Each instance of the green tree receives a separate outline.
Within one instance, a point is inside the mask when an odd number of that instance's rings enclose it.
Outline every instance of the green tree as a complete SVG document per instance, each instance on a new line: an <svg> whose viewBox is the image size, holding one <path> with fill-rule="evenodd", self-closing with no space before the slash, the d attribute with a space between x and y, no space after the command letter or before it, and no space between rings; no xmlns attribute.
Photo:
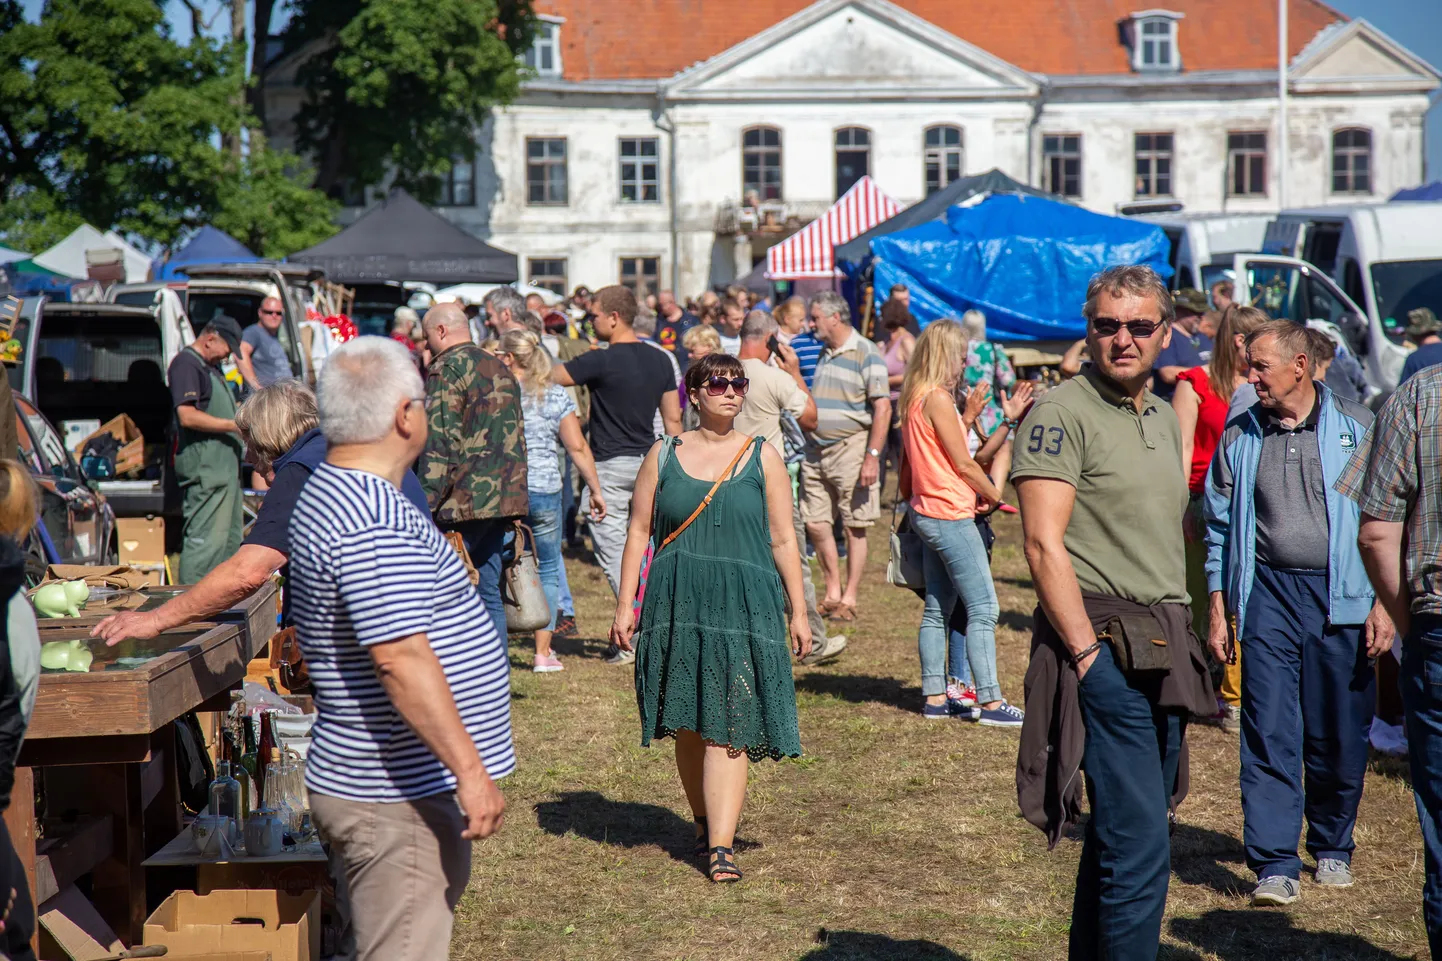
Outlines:
<svg viewBox="0 0 1442 961"><path fill-rule="evenodd" d="M305 246L333 233L334 204L308 186L312 176L295 157L265 152L239 158L220 149L221 138L239 138L251 120L243 102L244 48L196 34L187 45L174 40L158 0L48 0L37 23L24 20L17 0L0 0L0 234L9 246L40 250L83 220L171 247L196 227L220 217L237 237L260 238L266 253L285 253L284 243Z"/></svg>
<svg viewBox="0 0 1442 961"><path fill-rule="evenodd" d="M433 201L453 157L475 157L474 133L492 107L512 101L526 72L517 57L529 47L535 22L530 0L293 0L293 16L282 35L286 50L316 47L298 74L308 98L297 116L298 144L315 156L318 168L317 187L331 193L344 183L362 186L377 184L388 174L423 201Z"/></svg>

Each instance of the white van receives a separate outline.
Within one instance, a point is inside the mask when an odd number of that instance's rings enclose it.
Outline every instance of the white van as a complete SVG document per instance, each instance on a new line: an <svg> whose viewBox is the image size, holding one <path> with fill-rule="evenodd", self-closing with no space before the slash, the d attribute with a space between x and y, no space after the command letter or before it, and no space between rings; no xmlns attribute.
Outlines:
<svg viewBox="0 0 1442 961"><path fill-rule="evenodd" d="M1234 268L1234 254L1260 250L1271 215L1264 214L1191 213L1177 212L1139 213L1132 218L1161 226L1171 242L1170 263L1174 270L1172 285L1174 289L1192 287L1206 292L1214 282L1225 278Z"/></svg>
<svg viewBox="0 0 1442 961"><path fill-rule="evenodd" d="M1272 265L1307 262L1331 278L1360 313L1361 322L1347 336L1354 343L1370 379L1383 390L1394 390L1409 348L1404 343L1408 312L1426 306L1442 317L1442 202L1400 202L1284 210L1268 226L1261 250Z"/></svg>

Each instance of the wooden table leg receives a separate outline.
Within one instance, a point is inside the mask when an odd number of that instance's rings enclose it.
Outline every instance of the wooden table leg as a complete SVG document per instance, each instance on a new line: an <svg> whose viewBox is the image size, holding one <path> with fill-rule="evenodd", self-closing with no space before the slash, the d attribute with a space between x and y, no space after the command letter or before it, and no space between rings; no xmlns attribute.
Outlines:
<svg viewBox="0 0 1442 961"><path fill-rule="evenodd" d="M146 915L146 900L143 861L142 764L119 764L115 765L99 765L86 769L92 780L97 812L112 815L114 828L112 856L93 871L93 901L98 911L126 945L139 944Z"/></svg>
<svg viewBox="0 0 1442 961"><path fill-rule="evenodd" d="M16 767L9 808L4 813L5 825L16 853L24 869L31 900L36 908L35 933L32 937L32 949L38 951L38 914L36 868L36 827L34 805L35 798L33 769L28 767Z"/></svg>

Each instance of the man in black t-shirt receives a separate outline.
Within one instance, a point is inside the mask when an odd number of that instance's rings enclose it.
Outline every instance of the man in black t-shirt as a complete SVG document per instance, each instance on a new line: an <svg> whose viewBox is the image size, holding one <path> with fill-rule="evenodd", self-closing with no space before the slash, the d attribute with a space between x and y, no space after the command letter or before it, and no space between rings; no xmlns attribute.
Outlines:
<svg viewBox="0 0 1442 961"><path fill-rule="evenodd" d="M659 408L667 435L680 434L680 401L671 360L655 347L641 342L632 328L638 307L634 293L626 287L610 286L597 291L591 303L597 336L610 345L604 349L591 350L553 369L552 380L565 387L580 386L590 388L590 442L608 511L605 519L590 524L594 553L614 592L618 592L622 553L629 523L629 505L641 464L655 440L654 419ZM635 655L617 650L608 660L627 664Z"/></svg>
<svg viewBox="0 0 1442 961"><path fill-rule="evenodd" d="M686 332L700 323L699 319L693 314L686 311L677 303L673 291L668 289L661 291L658 297L658 321L655 339L658 344L675 355L678 364L683 374L689 363L689 355L682 344L682 340Z"/></svg>

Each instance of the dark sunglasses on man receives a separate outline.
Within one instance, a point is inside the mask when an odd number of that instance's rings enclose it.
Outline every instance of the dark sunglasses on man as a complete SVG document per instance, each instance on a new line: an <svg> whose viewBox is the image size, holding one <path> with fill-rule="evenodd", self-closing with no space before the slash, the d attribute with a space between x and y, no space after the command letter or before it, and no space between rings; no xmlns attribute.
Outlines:
<svg viewBox="0 0 1442 961"><path fill-rule="evenodd" d="M1120 321L1114 318L1104 317L1096 317L1091 322L1092 328L1099 337L1115 337L1124 326L1133 339L1143 340L1148 339L1154 335L1162 325L1162 322L1142 321Z"/></svg>
<svg viewBox="0 0 1442 961"><path fill-rule="evenodd" d="M705 385L706 392L711 396L718 397L724 395L728 386L732 388L737 396L744 397L749 387L749 378L745 377L726 378L717 376L712 376Z"/></svg>

